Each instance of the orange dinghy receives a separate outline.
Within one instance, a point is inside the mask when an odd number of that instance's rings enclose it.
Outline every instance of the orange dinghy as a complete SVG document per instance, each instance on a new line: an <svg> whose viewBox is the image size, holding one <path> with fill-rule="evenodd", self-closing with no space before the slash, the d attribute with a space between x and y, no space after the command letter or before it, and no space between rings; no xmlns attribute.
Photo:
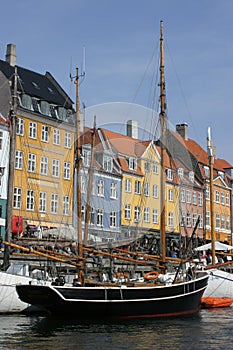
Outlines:
<svg viewBox="0 0 233 350"><path fill-rule="evenodd" d="M201 306L204 308L210 308L225 307L229 307L233 303L233 299L229 297L205 297L201 298Z"/></svg>

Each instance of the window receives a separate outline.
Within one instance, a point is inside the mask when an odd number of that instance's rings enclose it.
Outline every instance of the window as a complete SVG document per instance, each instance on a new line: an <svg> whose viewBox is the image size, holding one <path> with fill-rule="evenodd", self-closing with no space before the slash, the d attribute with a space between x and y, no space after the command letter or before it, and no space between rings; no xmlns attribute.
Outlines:
<svg viewBox="0 0 233 350"><path fill-rule="evenodd" d="M20 118L17 119L16 130L16 134L22 136L24 135L24 120Z"/></svg>
<svg viewBox="0 0 233 350"><path fill-rule="evenodd" d="M209 178L210 177L210 173L209 168L208 166L204 166L204 172L206 177Z"/></svg>
<svg viewBox="0 0 233 350"><path fill-rule="evenodd" d="M95 212L93 206L90 211L90 224L93 225L95 224Z"/></svg>
<svg viewBox="0 0 233 350"><path fill-rule="evenodd" d="M206 211L206 226L210 227L210 211Z"/></svg>
<svg viewBox="0 0 233 350"><path fill-rule="evenodd" d="M159 165L155 164L153 166L153 172L154 174L158 174L158 166Z"/></svg>
<svg viewBox="0 0 233 350"><path fill-rule="evenodd" d="M206 187L205 192L205 197L208 201L210 198L210 194L209 187Z"/></svg>
<svg viewBox="0 0 233 350"><path fill-rule="evenodd" d="M168 200L171 202L175 201L174 200L174 191L171 189L169 189L168 192Z"/></svg>
<svg viewBox="0 0 233 350"><path fill-rule="evenodd" d="M134 211L134 220L135 222L139 222L140 220L140 207L139 206L135 206Z"/></svg>
<svg viewBox="0 0 233 350"><path fill-rule="evenodd" d="M158 224L158 210L157 209L153 209L152 216L154 217L152 219L154 224Z"/></svg>
<svg viewBox="0 0 233 350"><path fill-rule="evenodd" d="M131 179L126 178L125 183L125 192L131 192L132 190L132 186Z"/></svg>
<svg viewBox="0 0 233 350"><path fill-rule="evenodd" d="M53 143L56 145L60 145L60 130L56 129L54 129L53 134Z"/></svg>
<svg viewBox="0 0 233 350"><path fill-rule="evenodd" d="M97 209L97 226L103 226L103 209Z"/></svg>
<svg viewBox="0 0 233 350"><path fill-rule="evenodd" d="M186 192L186 201L187 203L191 203L191 193L188 189Z"/></svg>
<svg viewBox="0 0 233 350"><path fill-rule="evenodd" d="M193 225L191 226L195 227L197 220L197 215L195 212L193 215Z"/></svg>
<svg viewBox="0 0 233 350"><path fill-rule="evenodd" d="M196 205L197 203L197 196L196 192L193 192L193 204Z"/></svg>
<svg viewBox="0 0 233 350"><path fill-rule="evenodd" d="M58 194L52 194L51 199L51 213L55 214L58 213Z"/></svg>
<svg viewBox="0 0 233 350"><path fill-rule="evenodd" d="M125 207L125 220L130 220L131 216L131 208L130 204L126 204Z"/></svg>
<svg viewBox="0 0 233 350"><path fill-rule="evenodd" d="M187 213L186 218L187 227L191 227L191 214L189 213Z"/></svg>
<svg viewBox="0 0 233 350"><path fill-rule="evenodd" d="M104 196L104 181L102 180L98 180L97 187L97 195L100 196Z"/></svg>
<svg viewBox="0 0 233 350"><path fill-rule="evenodd" d="M146 208L144 208L143 218L144 222L150 222L150 212L148 207Z"/></svg>
<svg viewBox="0 0 233 350"><path fill-rule="evenodd" d="M110 188L110 198L115 199L116 199L116 194L117 196L116 189L116 183L111 183Z"/></svg>
<svg viewBox="0 0 233 350"><path fill-rule="evenodd" d="M220 228L220 214L218 213L216 213L216 228Z"/></svg>
<svg viewBox="0 0 233 350"><path fill-rule="evenodd" d="M173 180L173 176L172 171L171 169L167 169L167 179L169 180Z"/></svg>
<svg viewBox="0 0 233 350"><path fill-rule="evenodd" d="M88 167L90 166L91 158L91 152L89 150L85 150L85 148L82 152L83 156L83 166Z"/></svg>
<svg viewBox="0 0 233 350"><path fill-rule="evenodd" d="M68 162L64 162L64 179L70 180L71 164Z"/></svg>
<svg viewBox="0 0 233 350"><path fill-rule="evenodd" d="M71 137L71 133L67 132L65 132L64 145L65 148L69 148L70 150L71 146L72 139Z"/></svg>
<svg viewBox="0 0 233 350"><path fill-rule="evenodd" d="M144 183L144 194L145 196L149 196L149 183Z"/></svg>
<svg viewBox="0 0 233 350"><path fill-rule="evenodd" d="M180 193L181 197L181 202L185 202L185 190L183 189L182 188Z"/></svg>
<svg viewBox="0 0 233 350"><path fill-rule="evenodd" d="M168 217L168 226L171 228L175 227L174 226L174 220L173 213L171 212L169 212Z"/></svg>
<svg viewBox="0 0 233 350"><path fill-rule="evenodd" d="M21 207L21 201L22 189L20 188L15 187L14 190L13 203L13 207L16 209L20 209Z"/></svg>
<svg viewBox="0 0 233 350"><path fill-rule="evenodd" d="M27 190L26 205L26 209L32 211L34 210L34 191L32 190Z"/></svg>
<svg viewBox="0 0 233 350"><path fill-rule="evenodd" d="M103 167L105 171L111 172L112 170L112 157L104 155L103 160Z"/></svg>
<svg viewBox="0 0 233 350"><path fill-rule="evenodd" d="M70 199L69 196L63 196L63 215L64 215L68 216L69 214L70 203Z"/></svg>
<svg viewBox="0 0 233 350"><path fill-rule="evenodd" d="M230 216L226 216L226 229L229 230L230 230Z"/></svg>
<svg viewBox="0 0 233 350"><path fill-rule="evenodd" d="M182 227L185 226L186 214L187 213L183 212L181 213L180 224Z"/></svg>
<svg viewBox="0 0 233 350"><path fill-rule="evenodd" d="M226 205L230 206L228 205L230 205L229 197L229 193L226 193L225 198Z"/></svg>
<svg viewBox="0 0 233 350"><path fill-rule="evenodd" d="M225 202L225 196L224 192L221 192L221 204L223 204L224 206Z"/></svg>
<svg viewBox="0 0 233 350"><path fill-rule="evenodd" d="M110 214L110 227L116 227L116 212L115 211L111 211Z"/></svg>
<svg viewBox="0 0 233 350"><path fill-rule="evenodd" d="M137 159L132 157L130 157L129 160L129 169L135 171L137 170Z"/></svg>
<svg viewBox="0 0 233 350"><path fill-rule="evenodd" d="M16 150L15 166L15 170L16 169L22 170L23 160L23 152L18 150Z"/></svg>
<svg viewBox="0 0 233 350"><path fill-rule="evenodd" d="M31 172L35 172L36 170L36 155L31 153L29 153L28 156L28 171Z"/></svg>
<svg viewBox="0 0 233 350"><path fill-rule="evenodd" d="M35 139L36 139L37 131L37 127L36 123L32 122L30 122L29 125L29 137Z"/></svg>
<svg viewBox="0 0 233 350"><path fill-rule="evenodd" d="M199 206L203 206L203 197L202 193L199 192L198 195L198 204Z"/></svg>
<svg viewBox="0 0 233 350"><path fill-rule="evenodd" d="M150 171L150 163L149 162L145 162L144 165L144 167L145 173L149 173Z"/></svg>
<svg viewBox="0 0 233 350"><path fill-rule="evenodd" d="M140 194L141 192L141 182L136 180L135 183L135 194Z"/></svg>
<svg viewBox="0 0 233 350"><path fill-rule="evenodd" d="M49 116L51 116L50 107L49 103L46 101L40 101L40 109L42 114Z"/></svg>
<svg viewBox="0 0 233 350"><path fill-rule="evenodd" d="M217 189L215 192L215 199L216 203L220 203L220 193Z"/></svg>
<svg viewBox="0 0 233 350"><path fill-rule="evenodd" d="M47 175L48 173L48 157L44 156L41 156L40 165L40 173L43 175Z"/></svg>
<svg viewBox="0 0 233 350"><path fill-rule="evenodd" d="M178 168L178 175L179 179L182 179L184 174L184 172L183 168Z"/></svg>
<svg viewBox="0 0 233 350"><path fill-rule="evenodd" d="M31 96L24 94L23 93L21 98L22 106L27 109L32 110L32 100Z"/></svg>
<svg viewBox="0 0 233 350"><path fill-rule="evenodd" d="M158 185L153 185L153 196L154 198L158 198Z"/></svg>
<svg viewBox="0 0 233 350"><path fill-rule="evenodd" d="M39 211L42 212L46 212L47 196L46 192L40 192L39 195Z"/></svg>
<svg viewBox="0 0 233 350"><path fill-rule="evenodd" d="M48 126L42 125L41 136L41 141L46 142L48 142L49 130Z"/></svg>
<svg viewBox="0 0 233 350"><path fill-rule="evenodd" d="M225 215L222 215L221 218L221 225L222 229L225 229Z"/></svg>
<svg viewBox="0 0 233 350"><path fill-rule="evenodd" d="M195 172L191 171L189 173L189 178L191 182L194 182L194 173Z"/></svg>
<svg viewBox="0 0 233 350"><path fill-rule="evenodd" d="M203 218L202 214L200 214L198 215L200 220L199 223L198 227L201 228L203 228Z"/></svg>
<svg viewBox="0 0 233 350"><path fill-rule="evenodd" d="M52 176L55 177L59 177L60 167L60 161L56 159L53 159L52 162Z"/></svg>

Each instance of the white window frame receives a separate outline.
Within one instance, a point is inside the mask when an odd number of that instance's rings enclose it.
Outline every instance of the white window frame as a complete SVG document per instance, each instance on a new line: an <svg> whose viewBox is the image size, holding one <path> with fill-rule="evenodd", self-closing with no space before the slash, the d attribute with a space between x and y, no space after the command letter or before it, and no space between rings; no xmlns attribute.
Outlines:
<svg viewBox="0 0 233 350"><path fill-rule="evenodd" d="M45 213L47 209L47 193L45 192L39 192L39 212L41 212Z"/></svg>
<svg viewBox="0 0 233 350"><path fill-rule="evenodd" d="M29 122L29 138L36 139L37 137L37 124L34 122Z"/></svg>
<svg viewBox="0 0 233 350"><path fill-rule="evenodd" d="M35 199L34 194L35 196L34 190L27 190L26 205L26 209L29 211L34 211L34 207L35 203L34 202Z"/></svg>
<svg viewBox="0 0 233 350"><path fill-rule="evenodd" d="M16 209L21 209L22 193L22 188L16 187L14 187L13 202L13 208Z"/></svg>
<svg viewBox="0 0 233 350"><path fill-rule="evenodd" d="M58 212L58 201L59 199L58 194L52 193L51 196L51 213L53 214L57 214Z"/></svg>

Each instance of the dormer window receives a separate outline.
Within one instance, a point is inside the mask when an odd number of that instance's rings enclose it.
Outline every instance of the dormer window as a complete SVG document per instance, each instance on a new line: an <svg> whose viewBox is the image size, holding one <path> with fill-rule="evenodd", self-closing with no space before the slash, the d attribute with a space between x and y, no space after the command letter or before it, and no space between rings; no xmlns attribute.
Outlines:
<svg viewBox="0 0 233 350"><path fill-rule="evenodd" d="M173 176L172 171L171 169L167 169L167 179L169 180L173 180Z"/></svg>
<svg viewBox="0 0 233 350"><path fill-rule="evenodd" d="M65 121L66 119L66 114L67 112L65 108L63 107L58 107L58 115L59 119Z"/></svg>
<svg viewBox="0 0 233 350"><path fill-rule="evenodd" d="M183 178L184 172L183 168L178 168L178 176L181 180Z"/></svg>
<svg viewBox="0 0 233 350"><path fill-rule="evenodd" d="M222 171L218 171L218 175L223 179L224 179L224 173Z"/></svg>
<svg viewBox="0 0 233 350"><path fill-rule="evenodd" d="M111 172L112 170L112 165L113 167L112 162L112 157L104 155L103 160L103 166L104 170L109 171L107 172Z"/></svg>
<svg viewBox="0 0 233 350"><path fill-rule="evenodd" d="M208 166L204 166L204 172L206 177L209 178L210 176L209 167Z"/></svg>
<svg viewBox="0 0 233 350"><path fill-rule="evenodd" d="M22 106L27 109L32 110L32 100L31 96L24 94L23 94L21 98Z"/></svg>
<svg viewBox="0 0 233 350"><path fill-rule="evenodd" d="M194 182L194 173L195 172L191 171L189 173L189 178L191 182Z"/></svg>
<svg viewBox="0 0 233 350"><path fill-rule="evenodd" d="M48 102L46 101L41 101L40 104L41 113L48 116L51 116L50 110L50 106Z"/></svg>
<svg viewBox="0 0 233 350"><path fill-rule="evenodd" d="M83 166L88 167L90 166L91 160L91 151L87 149L83 149L82 152L82 162Z"/></svg>
<svg viewBox="0 0 233 350"><path fill-rule="evenodd" d="M135 171L137 170L137 159L132 157L130 157L129 160L129 169Z"/></svg>

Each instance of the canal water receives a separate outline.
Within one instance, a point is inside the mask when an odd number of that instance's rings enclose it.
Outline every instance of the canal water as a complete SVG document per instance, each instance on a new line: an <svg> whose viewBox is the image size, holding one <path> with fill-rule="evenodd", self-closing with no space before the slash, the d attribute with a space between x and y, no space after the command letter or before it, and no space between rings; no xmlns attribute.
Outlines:
<svg viewBox="0 0 233 350"><path fill-rule="evenodd" d="M0 349L7 349L12 350L17 349L70 350L103 350L107 349L118 350L152 350L154 349L189 350L193 349L202 350L220 349L229 350L233 349L233 307L228 308L216 309L202 309L198 315L184 318L143 320L109 322L103 321L78 321L61 318L57 319L45 316L5 315L0 315Z"/></svg>

